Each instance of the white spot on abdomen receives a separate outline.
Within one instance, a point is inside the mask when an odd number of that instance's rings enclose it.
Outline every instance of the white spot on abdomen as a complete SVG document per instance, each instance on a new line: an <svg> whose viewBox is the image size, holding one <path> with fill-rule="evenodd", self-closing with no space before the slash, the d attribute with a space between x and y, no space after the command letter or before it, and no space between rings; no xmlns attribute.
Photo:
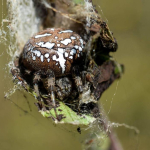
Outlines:
<svg viewBox="0 0 150 150"><path fill-rule="evenodd" d="M47 59L49 57L49 53L46 53L45 56Z"/></svg>
<svg viewBox="0 0 150 150"><path fill-rule="evenodd" d="M77 38L73 36L69 37L73 40L75 40Z"/></svg>
<svg viewBox="0 0 150 150"><path fill-rule="evenodd" d="M32 54L33 53L38 57L40 57L41 56L41 52L37 50L32 50Z"/></svg>
<svg viewBox="0 0 150 150"><path fill-rule="evenodd" d="M44 56L42 54L40 58L41 60L42 63L44 60Z"/></svg>
<svg viewBox="0 0 150 150"><path fill-rule="evenodd" d="M62 53L63 55L64 49L62 48L58 48L58 52Z"/></svg>
<svg viewBox="0 0 150 150"><path fill-rule="evenodd" d="M36 60L36 56L33 56L33 60Z"/></svg>
<svg viewBox="0 0 150 150"><path fill-rule="evenodd" d="M72 55L76 54L76 50L75 49L71 49L70 54L71 55Z"/></svg>
<svg viewBox="0 0 150 150"><path fill-rule="evenodd" d="M79 39L81 44L82 49L84 47L83 44L83 40L81 39Z"/></svg>
<svg viewBox="0 0 150 150"><path fill-rule="evenodd" d="M65 53L65 57L68 57L68 53L66 51Z"/></svg>
<svg viewBox="0 0 150 150"><path fill-rule="evenodd" d="M70 30L65 30L63 31L57 32L61 34L62 33L72 33L74 31Z"/></svg>
<svg viewBox="0 0 150 150"><path fill-rule="evenodd" d="M82 49L83 48L79 47L79 51L82 51Z"/></svg>
<svg viewBox="0 0 150 150"><path fill-rule="evenodd" d="M68 57L71 59L73 59L73 56Z"/></svg>
<svg viewBox="0 0 150 150"><path fill-rule="evenodd" d="M57 59L55 54L53 57L53 60L56 60Z"/></svg>
<svg viewBox="0 0 150 150"><path fill-rule="evenodd" d="M77 45L75 45L74 48L77 49L80 47Z"/></svg>
<svg viewBox="0 0 150 150"><path fill-rule="evenodd" d="M58 57L57 59L55 54L52 58L52 59L58 62L59 62L60 65L62 69L62 73L66 72L65 71L65 64L66 60L64 58L63 53L57 52L58 56Z"/></svg>
<svg viewBox="0 0 150 150"><path fill-rule="evenodd" d="M46 33L41 35L36 35L35 38L39 38L49 36L53 35L52 34Z"/></svg>
<svg viewBox="0 0 150 150"><path fill-rule="evenodd" d="M66 39L62 41L60 41L60 42L65 45L69 45L67 44L71 43L71 39Z"/></svg>
<svg viewBox="0 0 150 150"><path fill-rule="evenodd" d="M39 43L35 43L38 45L42 47L49 48L47 49L52 49L54 47L55 43L45 42L47 43L41 42Z"/></svg>

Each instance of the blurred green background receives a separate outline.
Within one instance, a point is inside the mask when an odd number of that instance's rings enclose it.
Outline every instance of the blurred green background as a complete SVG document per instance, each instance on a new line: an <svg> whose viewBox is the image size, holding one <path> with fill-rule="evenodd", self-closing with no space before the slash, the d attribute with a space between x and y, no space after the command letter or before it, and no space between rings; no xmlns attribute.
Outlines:
<svg viewBox="0 0 150 150"><path fill-rule="evenodd" d="M150 123L150 103L149 92L150 88L149 83L150 70L148 66L150 62L150 53L149 49L150 45L149 40L150 16L149 18L150 10L150 1L146 0L128 0L124 1L120 0L94 0L94 3L102 16L108 23L110 28L117 40L119 45L118 51L112 55L118 62L125 65L125 72L120 80L115 82L103 95L101 99L101 104L112 122L121 123L137 127L140 131L138 135L132 130L122 127L114 128L122 145L125 150L148 150L150 146L150 129L149 131ZM9 37L7 43L7 44L0 43L0 150L16 150L20 149L25 150L44 150L48 149L63 150L71 149L72 150L81 150L81 143L84 137L84 133L83 135L76 132L76 127L72 127L68 125L54 125L51 119L44 118L38 113L34 103L35 102L34 98L27 93L22 91L16 91L10 98L10 100L4 99L5 92L8 92L13 85L7 65L10 59L6 51L9 45ZM2 18L4 19L7 15L7 8L5 2L2 6L1 0L0 3L0 12L0 23ZM3 24L7 26L7 23Z"/></svg>

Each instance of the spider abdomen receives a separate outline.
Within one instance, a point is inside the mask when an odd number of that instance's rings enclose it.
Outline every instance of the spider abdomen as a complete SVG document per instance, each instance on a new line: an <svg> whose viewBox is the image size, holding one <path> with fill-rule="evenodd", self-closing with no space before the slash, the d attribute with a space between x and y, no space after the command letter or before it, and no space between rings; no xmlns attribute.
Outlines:
<svg viewBox="0 0 150 150"><path fill-rule="evenodd" d="M28 40L28 41L25 45L21 56L22 62L26 68L32 71L38 71L42 74L43 74L49 69L50 69L54 72L56 77L66 75L71 73L71 69L75 63L79 65L82 60L84 51L84 42L80 36L74 32L70 30L63 30L59 28L55 29L49 28L47 29L42 31L36 34Z"/></svg>

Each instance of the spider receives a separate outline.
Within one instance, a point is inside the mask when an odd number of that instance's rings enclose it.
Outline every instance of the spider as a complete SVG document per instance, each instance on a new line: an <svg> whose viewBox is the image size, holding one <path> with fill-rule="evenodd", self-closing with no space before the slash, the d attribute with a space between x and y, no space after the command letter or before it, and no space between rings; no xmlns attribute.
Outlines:
<svg viewBox="0 0 150 150"><path fill-rule="evenodd" d="M84 51L85 44L84 40L76 33L71 30L63 30L59 28L49 28L36 34L28 40L24 47L22 52L19 58L19 66L17 70L13 73L16 78L19 78L19 76L24 76L26 75L31 77L28 83L33 83L33 88L36 93L38 101L42 101L42 98L40 94L41 90L40 88L43 87L46 91L52 102L52 106L56 108L56 97L61 100L63 100L71 95L75 97L83 92L86 88L84 86L86 78L85 74L86 74L83 68L85 59L85 49ZM77 90L73 93L74 88Z"/></svg>

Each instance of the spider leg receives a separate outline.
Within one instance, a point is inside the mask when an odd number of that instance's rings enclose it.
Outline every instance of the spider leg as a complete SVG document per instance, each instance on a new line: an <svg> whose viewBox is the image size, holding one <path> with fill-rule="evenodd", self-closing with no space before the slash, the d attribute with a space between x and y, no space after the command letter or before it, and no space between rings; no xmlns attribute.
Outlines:
<svg viewBox="0 0 150 150"><path fill-rule="evenodd" d="M36 73L34 73L33 83L34 89L35 92L37 96L36 97L38 101L39 102L35 105L37 105L39 110L43 109L41 110L47 110L47 109L43 103L42 102L43 100L40 95L38 82L41 81L41 77L37 71Z"/></svg>
<svg viewBox="0 0 150 150"><path fill-rule="evenodd" d="M33 83L35 92L37 95L37 97L35 97L39 100L37 101L42 101L40 95L38 84L38 83L41 79L40 75L37 73L34 74Z"/></svg>
<svg viewBox="0 0 150 150"><path fill-rule="evenodd" d="M48 69L46 75L47 73L47 79L48 77L47 81L47 85L46 90L47 88L48 93L50 96L52 103L52 105L54 109L56 116L57 120L61 120L59 118L59 114L58 116L56 109L57 106L56 106L55 91L56 91L55 88L55 76L54 72L50 69Z"/></svg>
<svg viewBox="0 0 150 150"><path fill-rule="evenodd" d="M21 77L21 74L19 68L15 67L11 69L11 72L14 78L13 81L15 81L15 79L18 79L19 83L20 81L22 85L27 91L26 85L27 87L27 84L25 80Z"/></svg>
<svg viewBox="0 0 150 150"><path fill-rule="evenodd" d="M74 79L76 87L79 93L82 93L83 91L83 84L80 76L80 72L78 71L80 71L78 66L74 66L72 70L72 75Z"/></svg>
<svg viewBox="0 0 150 150"><path fill-rule="evenodd" d="M48 71L47 69L47 78L48 76L47 83L47 88L48 94L49 94L52 101L52 104L55 109L56 107L55 94L55 75L53 71L49 69Z"/></svg>

